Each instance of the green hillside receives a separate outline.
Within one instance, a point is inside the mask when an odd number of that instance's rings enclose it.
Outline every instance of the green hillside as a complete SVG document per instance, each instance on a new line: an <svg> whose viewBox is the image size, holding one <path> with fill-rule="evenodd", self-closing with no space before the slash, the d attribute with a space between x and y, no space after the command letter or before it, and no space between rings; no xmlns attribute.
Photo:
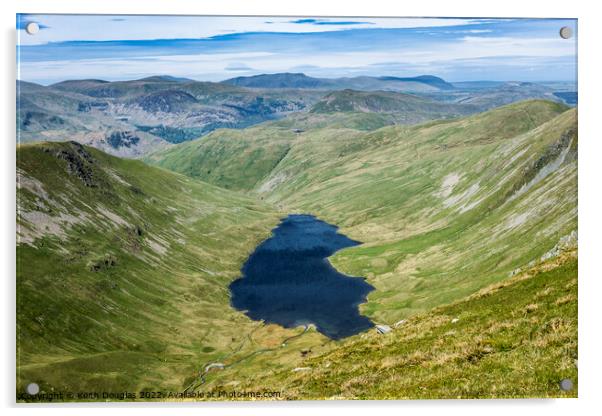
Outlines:
<svg viewBox="0 0 602 416"><path fill-rule="evenodd" d="M289 128L273 126L269 123L241 130L227 129L220 129L200 139L181 144L143 159L148 162L227 189L246 190L254 188L260 180L266 177L287 154L297 134Z"/></svg>
<svg viewBox="0 0 602 416"><path fill-rule="evenodd" d="M375 331L350 339L331 351L306 358L297 363L297 372L278 364L265 362L249 371L237 374L229 370L214 382L213 391L228 391L234 380L238 380L237 389L261 391L276 389L282 392L278 400L355 399L377 400L388 399L429 399L577 397L577 268L576 251L568 249L554 260L542 263L502 283L488 287L463 301L435 309L426 314L419 314L401 323L388 334L379 335ZM571 391L562 391L558 385L562 379L571 379L575 385Z"/></svg>
<svg viewBox="0 0 602 416"><path fill-rule="evenodd" d="M477 112L479 107L452 103L443 103L413 95L387 91L358 91L346 89L346 90L332 92L326 95L311 107L310 113L319 113L351 112L364 113L386 113L391 115L397 124L414 124L430 120L450 118Z"/></svg>
<svg viewBox="0 0 602 416"><path fill-rule="evenodd" d="M29 382L37 382L43 391L136 391L145 387L181 389L202 363L213 359L244 340L247 333L258 330L258 325L230 307L227 284L237 276L242 263L260 240L265 238L279 219L274 211L256 200L135 161L116 158L76 142L21 145L17 151L18 192L17 303L17 388L20 392Z"/></svg>

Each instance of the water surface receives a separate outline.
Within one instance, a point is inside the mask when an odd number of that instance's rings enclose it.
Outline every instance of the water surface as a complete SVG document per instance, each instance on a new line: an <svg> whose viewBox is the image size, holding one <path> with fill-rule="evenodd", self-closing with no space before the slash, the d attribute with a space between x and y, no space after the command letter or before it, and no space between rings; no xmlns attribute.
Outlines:
<svg viewBox="0 0 602 416"><path fill-rule="evenodd" d="M337 227L320 220L310 215L288 215L273 231L273 235L259 245L245 263L242 269L242 277L231 284L232 304L236 309L243 311L251 318L281 325L289 328L304 324L314 323L318 331L333 339L340 339L363 331L373 326L371 321L359 313L358 305L365 302L367 294L374 289L362 277L350 277L338 272L326 259L340 249L361 244L337 232Z"/></svg>

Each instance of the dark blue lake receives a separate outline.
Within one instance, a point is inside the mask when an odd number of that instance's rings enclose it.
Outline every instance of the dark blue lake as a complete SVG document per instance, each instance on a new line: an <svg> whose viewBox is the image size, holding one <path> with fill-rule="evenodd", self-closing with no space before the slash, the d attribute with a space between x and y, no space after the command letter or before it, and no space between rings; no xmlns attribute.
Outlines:
<svg viewBox="0 0 602 416"><path fill-rule="evenodd" d="M361 244L337 232L337 227L320 220L310 215L288 215L273 231L273 235L259 245L247 260L242 269L242 277L231 283L232 303L233 307L246 313L251 319L274 323L288 328L310 323L315 324L317 330L332 339L339 339L359 333L373 326L371 321L359 313L358 305L365 302L367 294L374 289L362 277L351 277L338 272L327 259L338 250Z"/></svg>

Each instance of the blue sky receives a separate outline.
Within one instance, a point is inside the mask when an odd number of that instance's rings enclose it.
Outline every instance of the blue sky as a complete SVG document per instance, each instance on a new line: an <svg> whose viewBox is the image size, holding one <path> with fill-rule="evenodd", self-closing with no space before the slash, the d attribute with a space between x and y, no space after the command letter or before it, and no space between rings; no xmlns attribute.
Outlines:
<svg viewBox="0 0 602 416"><path fill-rule="evenodd" d="M566 19L368 18L177 16L72 15L17 15L19 79L46 84L69 79L96 78L110 80L133 79L160 74L193 78L199 80L217 81L238 76L282 72L301 72L318 77L334 77L368 75L412 76L430 74L452 81L489 80L514 81L576 81L576 20ZM41 29L35 36L28 35L23 29L30 20L40 24ZM575 34L570 40L563 40L558 33L561 26L570 26Z"/></svg>

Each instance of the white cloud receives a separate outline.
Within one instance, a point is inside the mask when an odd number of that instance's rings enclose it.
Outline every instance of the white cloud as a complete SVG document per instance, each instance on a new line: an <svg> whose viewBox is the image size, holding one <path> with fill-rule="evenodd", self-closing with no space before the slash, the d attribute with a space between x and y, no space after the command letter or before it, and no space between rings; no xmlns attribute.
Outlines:
<svg viewBox="0 0 602 416"><path fill-rule="evenodd" d="M31 37L20 30L20 44L28 45L62 41L85 40L97 41L104 40L125 40L195 38L204 38L233 33L270 31L299 33L347 30L350 26L343 25L319 25L290 23L294 17L248 17L226 16L129 16L107 15L28 15L27 19L50 27ZM367 23L354 25L353 29L362 28L402 28L435 27L465 25L479 22L474 19L408 18L360 18ZM328 18L330 22L357 20L348 18Z"/></svg>

